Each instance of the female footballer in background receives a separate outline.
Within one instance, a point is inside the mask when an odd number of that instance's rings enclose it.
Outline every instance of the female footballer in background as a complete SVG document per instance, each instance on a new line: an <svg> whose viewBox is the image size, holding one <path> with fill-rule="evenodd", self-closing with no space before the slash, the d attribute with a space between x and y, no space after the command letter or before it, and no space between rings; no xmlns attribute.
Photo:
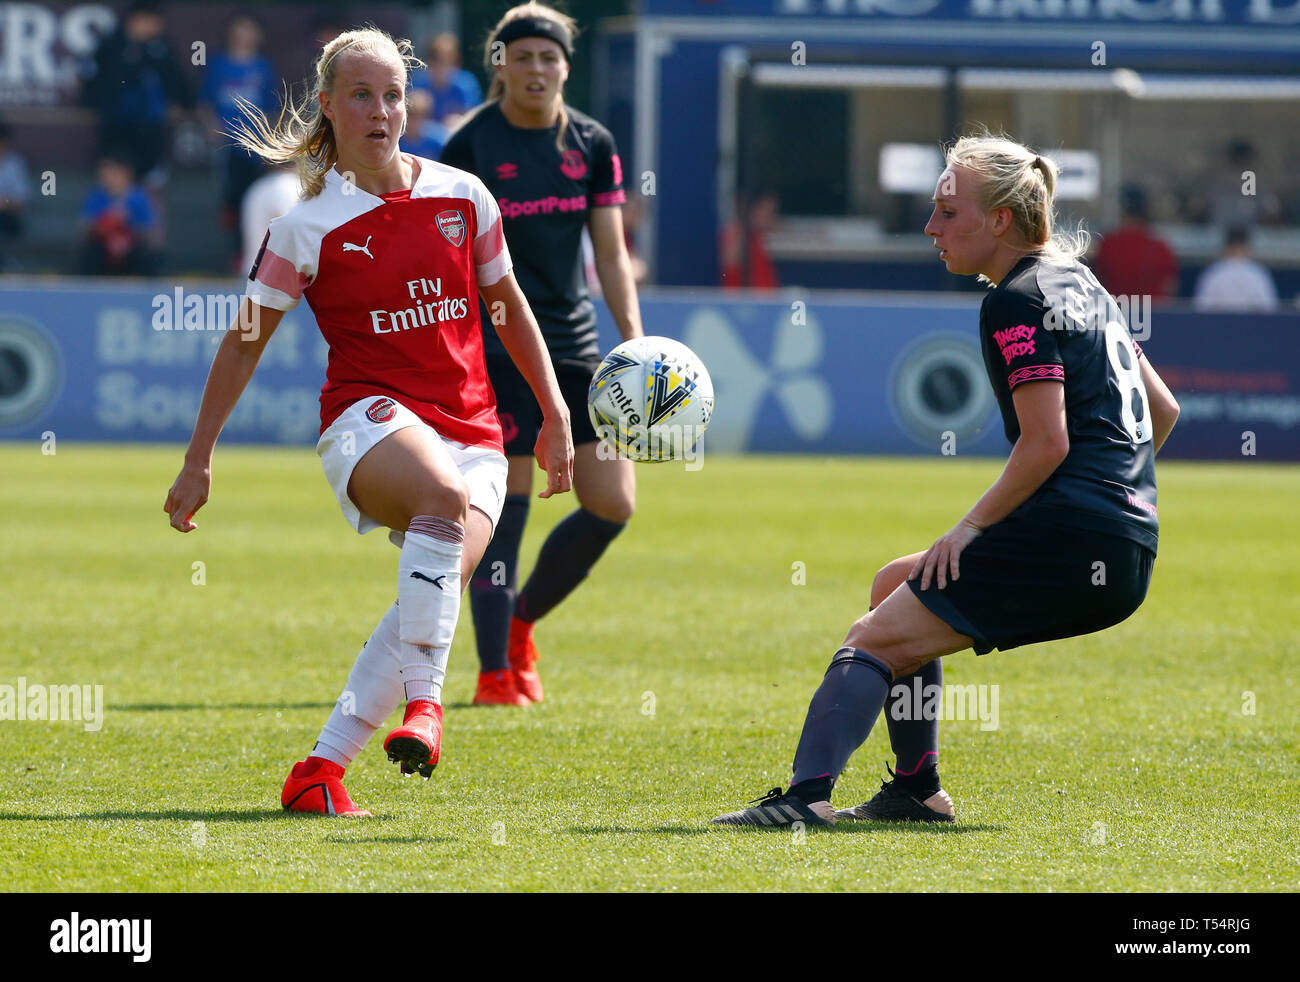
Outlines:
<svg viewBox="0 0 1300 982"><path fill-rule="evenodd" d="M575 450L574 487L580 506L552 530L523 589L516 592L519 547L528 515L533 473L529 454L542 418L536 401L503 349L489 333L486 338L488 372L496 393L509 461L508 492L499 526L469 586L481 668L475 704L520 705L543 700L532 626L575 589L629 519L634 509L635 485L631 462L602 454L585 406L588 386L601 357L594 308L588 293L581 243L583 225L589 229L603 295L624 339L642 335L634 276L624 241L620 207L624 200L621 166L613 138L601 124L563 103L563 86L569 74L575 21L537 2L510 8L495 27L486 49L486 66L493 76L488 98L450 137L441 161L479 175L497 199L519 283L540 325L568 408Z"/></svg>
<svg viewBox="0 0 1300 982"><path fill-rule="evenodd" d="M832 824L837 819L951 818L954 810L937 774L937 729L933 720L889 721L901 771L870 802L838 812L830 806L831 790L852 753L866 740L896 681L924 670L945 655L973 647L978 654L1098 631L1128 618L1145 599L1156 553L1158 531L1154 458L1179 414L1174 397L1133 343L1119 308L1079 259L1087 243L1052 235L1056 164L1009 140L985 136L961 138L948 152L926 229L950 272L984 277L993 285L981 307L980 334L985 363L1013 450L1000 477L956 525L925 551L896 560L878 573L872 592L875 607L850 628L809 708L794 759L790 790L774 789L750 808L713 819L728 825ZM917 766L902 774L905 757Z"/></svg>
<svg viewBox="0 0 1300 982"><path fill-rule="evenodd" d="M272 163L297 161L304 188L303 200L271 225L252 271L239 317L215 356L184 466L164 503L174 528L187 533L196 527L189 519L209 498L214 444L283 314L305 297L330 348L318 451L339 505L359 534L385 525L400 551L397 598L359 654L346 687L309 757L294 766L281 795L285 809L362 816L341 784L344 771L376 730L405 697L405 720L385 740L385 750L404 772L428 775L439 760L442 729L441 691L465 580L478 563L501 508L506 472L500 429L483 359L478 297L504 311L496 330L543 408L535 455L548 476L545 496L570 489L573 452L568 417L539 331L513 276L496 204L476 177L399 151L411 46L374 29L346 32L326 44L316 64L314 89L301 104L288 108L275 129L254 109L235 137L241 145Z"/></svg>

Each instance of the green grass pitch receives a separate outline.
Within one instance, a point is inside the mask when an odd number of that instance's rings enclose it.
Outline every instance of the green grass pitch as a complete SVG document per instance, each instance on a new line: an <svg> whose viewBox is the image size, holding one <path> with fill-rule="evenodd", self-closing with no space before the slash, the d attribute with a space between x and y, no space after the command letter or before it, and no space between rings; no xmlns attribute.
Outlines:
<svg viewBox="0 0 1300 982"><path fill-rule="evenodd" d="M190 536L170 530L160 505L181 461L181 448L60 445L50 457L35 443L0 445L0 684L102 684L107 708L99 732L74 721L0 720L0 885L12 891L731 890L1294 891L1300 888L1300 839L1294 791L1300 772L1300 585L1295 536L1300 469L1257 462L1160 465L1162 547L1148 601L1130 621L1099 635L976 658L969 652L946 659L947 684L1000 686L997 729L958 719L941 723L941 772L959 813L954 827L856 826L801 834L709 828L708 819L784 782L808 699L884 561L924 547L954 522L1000 470L996 459L711 458L695 473L676 465L638 467L639 512L586 584L537 628L548 701L524 710L469 708L477 667L467 608L451 658L443 761L430 782L401 779L375 739L348 773L351 795L379 816L370 821L285 816L277 798L288 767L307 754L364 638L394 597L397 553L381 535L355 536L339 514L310 449L218 448L213 496ZM835 804L847 807L873 794L891 757L882 720L841 779ZM573 506L568 497L535 504L523 551L527 570L547 530Z"/></svg>

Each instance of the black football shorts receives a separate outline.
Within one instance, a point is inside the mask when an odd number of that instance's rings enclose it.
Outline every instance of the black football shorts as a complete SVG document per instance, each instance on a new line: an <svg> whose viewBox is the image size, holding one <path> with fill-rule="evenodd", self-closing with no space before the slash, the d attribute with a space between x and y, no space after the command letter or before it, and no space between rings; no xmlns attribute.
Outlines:
<svg viewBox="0 0 1300 982"><path fill-rule="evenodd" d="M506 456L532 456L543 419L542 412L528 384L510 359L487 358L487 369L497 400ZM562 396L569 410L572 439L575 447L598 439L590 420L587 405L588 387L599 363L593 363L588 366L563 364L554 366Z"/></svg>
<svg viewBox="0 0 1300 982"><path fill-rule="evenodd" d="M959 558L959 578L940 590L933 576L928 590L920 590L920 577L907 583L926 607L955 630L972 638L976 655L1097 632L1125 620L1143 603L1150 581L1156 554L1144 545L1120 535L1101 534L1013 515L989 527L968 545Z"/></svg>

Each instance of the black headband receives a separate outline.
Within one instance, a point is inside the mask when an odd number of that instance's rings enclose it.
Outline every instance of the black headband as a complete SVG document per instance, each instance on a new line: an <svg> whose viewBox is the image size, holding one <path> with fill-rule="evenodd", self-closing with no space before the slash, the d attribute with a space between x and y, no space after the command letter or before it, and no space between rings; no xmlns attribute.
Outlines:
<svg viewBox="0 0 1300 982"><path fill-rule="evenodd" d="M536 37L548 39L558 43L565 52L567 59L572 60L572 40L569 32L562 24L544 17L525 16L512 19L499 30L492 41L506 44L523 38Z"/></svg>

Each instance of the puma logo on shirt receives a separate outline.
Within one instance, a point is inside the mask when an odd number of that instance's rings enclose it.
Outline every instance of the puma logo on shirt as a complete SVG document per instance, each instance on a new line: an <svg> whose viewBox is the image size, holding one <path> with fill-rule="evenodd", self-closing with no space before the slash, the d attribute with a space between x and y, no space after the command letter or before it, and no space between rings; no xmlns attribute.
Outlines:
<svg viewBox="0 0 1300 982"><path fill-rule="evenodd" d="M364 245L359 246L349 242L343 242L343 252L347 253L351 251L362 252L370 258L374 258L368 248L369 243L373 235L368 236Z"/></svg>

